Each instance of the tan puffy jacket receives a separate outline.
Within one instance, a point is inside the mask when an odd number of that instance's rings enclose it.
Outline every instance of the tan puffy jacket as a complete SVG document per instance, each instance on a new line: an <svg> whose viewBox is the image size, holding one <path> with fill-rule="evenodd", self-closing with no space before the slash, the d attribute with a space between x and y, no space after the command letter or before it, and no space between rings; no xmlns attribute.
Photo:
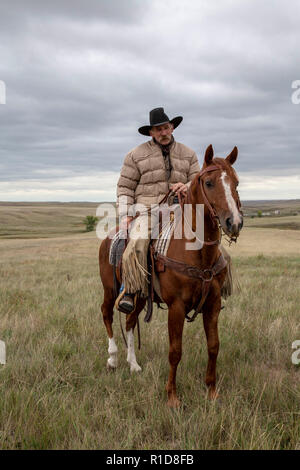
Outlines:
<svg viewBox="0 0 300 470"><path fill-rule="evenodd" d="M148 207L152 204L158 203L171 187L171 185L179 182L186 183L190 182L200 170L198 160L194 151L182 144L174 141L170 150L170 158L172 169L169 181L167 181L165 164L161 149L153 140L142 144L135 148L126 155L117 186L117 204L119 207L119 198L126 195L128 206L138 203L143 204ZM119 215L123 217L124 213L123 206L119 208Z"/></svg>

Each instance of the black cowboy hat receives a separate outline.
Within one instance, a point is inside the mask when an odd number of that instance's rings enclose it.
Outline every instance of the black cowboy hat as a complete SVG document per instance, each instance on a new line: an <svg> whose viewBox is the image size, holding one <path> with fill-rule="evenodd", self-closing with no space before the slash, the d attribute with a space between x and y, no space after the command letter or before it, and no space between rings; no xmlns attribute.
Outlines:
<svg viewBox="0 0 300 470"><path fill-rule="evenodd" d="M150 135L149 130L154 126L162 125L168 122L172 123L175 130L175 128L182 122L183 118L182 116L178 116L170 120L168 116L164 113L164 108L160 107L161 108L156 108L150 111L149 116L150 125L143 126L138 129L139 133L143 135L148 136Z"/></svg>

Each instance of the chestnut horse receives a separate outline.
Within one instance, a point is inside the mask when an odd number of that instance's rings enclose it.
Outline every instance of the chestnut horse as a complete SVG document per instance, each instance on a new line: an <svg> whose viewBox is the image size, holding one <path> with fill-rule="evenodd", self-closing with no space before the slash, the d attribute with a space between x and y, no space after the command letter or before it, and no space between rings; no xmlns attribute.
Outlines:
<svg viewBox="0 0 300 470"><path fill-rule="evenodd" d="M243 225L243 221L237 189L238 179L235 171L232 167L237 158L238 152L236 146L225 159L213 157L213 149L211 144L206 151L202 170L194 178L188 190L185 202L191 204L194 223L195 219L196 204L204 204L204 235L201 249L186 249L187 240L184 235L181 239L171 238L166 257L160 257L159 262L165 266L158 272L161 296L168 307L169 352L170 371L166 388L168 395L168 407L178 407L180 403L176 393L176 371L182 355L182 337L184 322L190 311L194 309L203 314L203 322L207 340L208 362L205 381L208 388L208 398L216 398L216 364L219 347L218 330L218 318L221 307L221 289L227 273L226 263L220 263L222 256L219 248L221 228L231 239L236 240ZM107 368L117 368L117 347L114 340L112 327L114 303L116 298L113 280L113 269L108 259L111 240L107 237L101 244L99 252L100 274L104 288L104 300L102 306L103 318L109 338L109 342ZM127 360L131 371L141 370L136 360L133 333L139 314L145 305L145 299L139 299L134 311L126 317L126 328L128 344ZM214 269L217 265L222 269ZM194 238L198 239L196 231ZM188 275L192 272L197 274Z"/></svg>

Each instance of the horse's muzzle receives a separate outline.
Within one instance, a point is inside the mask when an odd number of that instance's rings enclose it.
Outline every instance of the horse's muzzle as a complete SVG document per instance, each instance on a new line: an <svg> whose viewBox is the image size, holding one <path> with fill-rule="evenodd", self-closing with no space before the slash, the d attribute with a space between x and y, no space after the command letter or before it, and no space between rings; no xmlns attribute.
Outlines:
<svg viewBox="0 0 300 470"><path fill-rule="evenodd" d="M237 219L234 220L232 216L227 218L226 221L226 227L228 235L236 237L240 234L239 233L243 226L243 217L240 213L238 221Z"/></svg>

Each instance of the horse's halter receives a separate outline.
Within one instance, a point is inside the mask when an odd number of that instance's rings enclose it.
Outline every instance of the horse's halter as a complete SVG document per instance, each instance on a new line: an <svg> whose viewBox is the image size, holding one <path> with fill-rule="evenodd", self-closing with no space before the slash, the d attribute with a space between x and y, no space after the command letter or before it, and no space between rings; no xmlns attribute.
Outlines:
<svg viewBox="0 0 300 470"><path fill-rule="evenodd" d="M216 164L209 166L200 171L199 178L199 180L201 192L204 202L210 213L211 218L214 223L217 223L218 217L217 213L208 200L204 189L204 183L202 177L205 174L212 171L218 170L222 170L221 166L217 165L219 164Z"/></svg>
<svg viewBox="0 0 300 470"><path fill-rule="evenodd" d="M205 205L207 206L210 212L211 216L213 220L217 218L218 218L216 212L211 205L206 196L206 194L204 188L203 180L201 178L204 174L211 171L220 170L222 171L223 169L221 166L215 163L215 164L209 166L205 168L201 171L200 172L199 176L201 192L204 200ZM240 200L238 195L237 200L237 207L239 211L240 213L241 211L241 205Z"/></svg>

